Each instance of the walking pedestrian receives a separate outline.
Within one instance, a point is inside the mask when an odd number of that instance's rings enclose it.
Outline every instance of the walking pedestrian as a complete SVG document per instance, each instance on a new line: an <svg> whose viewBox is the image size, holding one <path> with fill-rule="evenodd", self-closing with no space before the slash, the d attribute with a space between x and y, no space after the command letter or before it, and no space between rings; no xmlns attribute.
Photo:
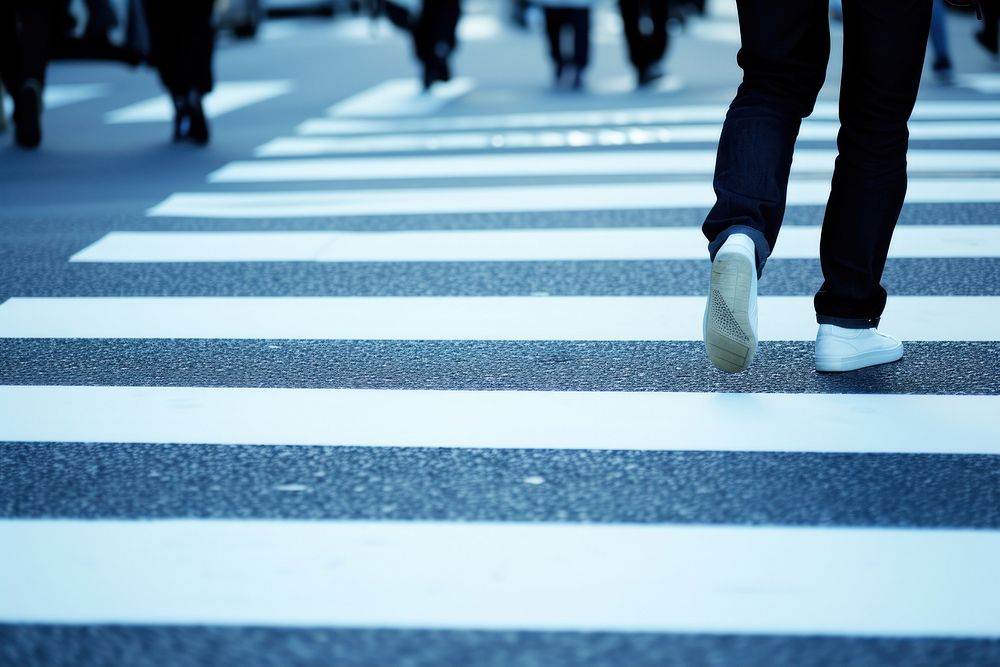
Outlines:
<svg viewBox="0 0 1000 667"><path fill-rule="evenodd" d="M619 7L630 61L635 69L638 87L642 88L650 85L663 76L661 64L668 47L669 34L667 28L669 13L669 0L619 0Z"/></svg>
<svg viewBox="0 0 1000 667"><path fill-rule="evenodd" d="M916 100L931 19L932 0L891 0L884 2L843 0L844 46L837 159L821 233L820 258L824 281L813 301L819 325L814 359L818 371L845 371L896 361L904 355L901 342L877 330L888 295L880 283L890 242L906 191L907 122ZM704 322L704 339L709 358L721 371L740 372L748 367L757 348L757 282L776 243L784 211L794 143L802 120L810 114L824 80L830 51L829 0L737 0L742 42L737 59L744 78L728 111L719 143L714 181L717 199L703 226L713 264Z"/></svg>
<svg viewBox="0 0 1000 667"><path fill-rule="evenodd" d="M584 72L589 63L591 13L589 0L542 0L549 51L554 67L554 84L556 88L567 87L573 90L581 90L584 83Z"/></svg>
<svg viewBox="0 0 1000 667"><path fill-rule="evenodd" d="M212 65L215 35L212 20L214 0L143 0L150 41L150 60L157 69L162 83L171 96L174 107L173 139L177 142L188 141L198 145L209 143L210 133L203 106L203 97L212 90L214 84Z"/></svg>
<svg viewBox="0 0 1000 667"><path fill-rule="evenodd" d="M983 17L983 27L975 33L975 40L995 59L1000 51L1000 0L981 0L980 5Z"/></svg>
<svg viewBox="0 0 1000 667"><path fill-rule="evenodd" d="M435 83L449 81L452 75L449 60L457 47L457 27L461 14L460 0L424 0L412 30L415 53L423 68L423 87L429 90Z"/></svg>
<svg viewBox="0 0 1000 667"><path fill-rule="evenodd" d="M944 0L933 0L933 6L930 30L930 43L933 54L932 69L936 77L941 83L948 84L952 83L954 79L954 71L947 31L947 14Z"/></svg>
<svg viewBox="0 0 1000 667"><path fill-rule="evenodd" d="M13 118L15 141L21 148L34 149L40 145L42 137L42 100L51 44L54 38L60 31L57 18L65 15L66 4L64 0L6 0L0 3L0 76L14 101Z"/></svg>

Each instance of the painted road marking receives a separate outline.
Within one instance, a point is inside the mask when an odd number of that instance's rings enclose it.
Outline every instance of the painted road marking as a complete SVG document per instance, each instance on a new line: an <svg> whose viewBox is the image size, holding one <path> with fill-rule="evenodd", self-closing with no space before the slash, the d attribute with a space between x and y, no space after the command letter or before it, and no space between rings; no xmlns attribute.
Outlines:
<svg viewBox="0 0 1000 667"><path fill-rule="evenodd" d="M448 188L323 190L317 191L175 193L148 211L149 216L239 219L408 215L409 216L449 214L702 208L708 209L717 201L711 183L706 180L696 182L563 185L534 185ZM912 178L908 180L907 203L1000 203L1000 178ZM794 180L789 183L787 205L826 205L830 192L828 180Z"/></svg>
<svg viewBox="0 0 1000 667"><path fill-rule="evenodd" d="M777 394L666 392L457 391L338 389L63 386L0 386L0 442L193 444L605 450L787 452L1000 454L1000 395Z"/></svg>
<svg viewBox="0 0 1000 667"><path fill-rule="evenodd" d="M293 84L290 80L223 82L216 84L214 91L205 97L204 104L205 115L212 118L288 93L292 90ZM164 95L131 105L108 113L105 117L107 123L112 124L155 122L167 122L173 119L174 111L169 97Z"/></svg>
<svg viewBox="0 0 1000 667"><path fill-rule="evenodd" d="M705 259L707 243L699 228L642 228L606 228L402 231L385 232L297 231L234 232L112 232L71 257L71 262L273 262L304 261L337 262L439 262L665 260ZM1000 257L1000 225L925 226L897 226L893 236L889 257ZM772 258L818 258L820 227L790 226L783 229Z"/></svg>
<svg viewBox="0 0 1000 667"><path fill-rule="evenodd" d="M603 631L789 635L994 638L1000 634L1000 531L946 530L492 523L211 520L132 521L0 520L0 587L0 620L7 623L415 628L494 630Z"/></svg>
<svg viewBox="0 0 1000 667"><path fill-rule="evenodd" d="M14 297L0 305L0 338L185 338L212 339L427 340L702 340L702 317L706 298L698 296L447 297ZM1000 296L898 296L890 299L882 321L901 339L913 341L1000 341ZM759 298L761 340L814 340L816 329L812 296Z"/></svg>

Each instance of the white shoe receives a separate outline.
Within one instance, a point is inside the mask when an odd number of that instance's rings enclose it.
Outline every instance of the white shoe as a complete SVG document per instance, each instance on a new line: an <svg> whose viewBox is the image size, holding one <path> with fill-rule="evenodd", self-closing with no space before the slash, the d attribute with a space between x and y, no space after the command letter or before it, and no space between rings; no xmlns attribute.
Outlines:
<svg viewBox="0 0 1000 667"><path fill-rule="evenodd" d="M846 328L829 324L820 324L817 335L815 349L816 370L823 372L843 372L897 361L903 357L903 346L900 341L873 328L859 329Z"/></svg>
<svg viewBox="0 0 1000 667"><path fill-rule="evenodd" d="M749 236L737 233L730 236L717 253L712 265L711 280L704 321L704 339L708 355L713 364L722 371L733 373L745 370L750 364L757 348L757 273L755 247Z"/></svg>

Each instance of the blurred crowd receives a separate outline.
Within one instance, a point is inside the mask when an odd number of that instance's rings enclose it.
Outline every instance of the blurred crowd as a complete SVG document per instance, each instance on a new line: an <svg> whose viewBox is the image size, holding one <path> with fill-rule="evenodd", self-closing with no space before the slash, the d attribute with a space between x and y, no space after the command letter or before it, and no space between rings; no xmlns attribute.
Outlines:
<svg viewBox="0 0 1000 667"><path fill-rule="evenodd" d="M240 36L253 36L261 0L227 0L1 0L0 5L0 76L12 100L15 143L28 150L41 143L43 96L48 62L55 59L113 60L133 67L144 63L154 67L174 106L173 141L205 145L211 135L201 99L213 88L212 59L219 14L240 10L253 21L233 26ZM458 46L457 28L462 14L461 0L351 0L352 9L386 18L410 36L425 90L452 77L451 57ZM507 0L511 23L524 29L541 22L552 64L554 86L563 90L584 91L585 75L590 59L591 26L594 0ZM671 23L683 24L690 16L705 13L705 0L616 0L627 52L638 88L648 87L664 76L663 63L670 45ZM942 83L953 81L955 66L948 39L945 0L935 0L930 42L932 71ZM979 0L976 4L984 19L974 36L978 44L992 56L997 57L1000 0ZM842 20L841 0L831 0L831 20ZM0 131L6 127L6 110L0 106ZM964 4L967 0L951 0L952 4Z"/></svg>

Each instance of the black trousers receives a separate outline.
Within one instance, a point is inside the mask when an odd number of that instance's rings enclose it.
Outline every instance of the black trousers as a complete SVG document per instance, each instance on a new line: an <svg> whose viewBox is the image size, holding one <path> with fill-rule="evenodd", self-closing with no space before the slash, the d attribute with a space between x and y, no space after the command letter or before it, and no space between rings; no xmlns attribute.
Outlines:
<svg viewBox="0 0 1000 667"><path fill-rule="evenodd" d="M1000 30L1000 0L983 0L982 3L984 22L982 30L989 41L996 43L999 37L998 30Z"/></svg>
<svg viewBox="0 0 1000 667"><path fill-rule="evenodd" d="M880 283L893 230L903 203L906 187L907 123L917 95L930 24L932 0L843 0L844 57L840 98L840 132L832 188L823 222L820 253L824 282L814 300L818 322L856 328L876 326L884 308L887 293ZM824 79L830 48L828 0L738 0L742 45L737 60L745 75L727 115L719 144L714 183L717 200L703 226L712 258L731 233L747 233L756 243L759 272L776 244L784 212L793 149L802 118L810 114Z"/></svg>
<svg viewBox="0 0 1000 667"><path fill-rule="evenodd" d="M668 47L668 37L667 26L669 7L668 0L620 0L619 4L630 61L640 74L662 60ZM643 30L644 19L648 19L651 29L647 31Z"/></svg>
<svg viewBox="0 0 1000 667"><path fill-rule="evenodd" d="M44 85L52 43L66 27L56 21L65 14L65 0L0 0L0 74L7 89L15 96L26 80L33 79Z"/></svg>
<svg viewBox="0 0 1000 667"><path fill-rule="evenodd" d="M589 8L544 7L544 13L546 30L552 61L558 65L571 64L579 70L583 70L589 62L589 50L590 12ZM562 38L563 32L568 29L572 31L573 39L573 53L564 53L562 46Z"/></svg>
<svg viewBox="0 0 1000 667"><path fill-rule="evenodd" d="M445 61L455 49L457 45L456 33L461 11L459 0L425 0L422 10L413 30L414 47L417 58L426 66Z"/></svg>
<svg viewBox="0 0 1000 667"><path fill-rule="evenodd" d="M157 69L164 87L174 96L183 96L193 92L205 94L212 90L213 84L212 61L215 37L212 22L213 0L143 0L150 39L150 59Z"/></svg>

